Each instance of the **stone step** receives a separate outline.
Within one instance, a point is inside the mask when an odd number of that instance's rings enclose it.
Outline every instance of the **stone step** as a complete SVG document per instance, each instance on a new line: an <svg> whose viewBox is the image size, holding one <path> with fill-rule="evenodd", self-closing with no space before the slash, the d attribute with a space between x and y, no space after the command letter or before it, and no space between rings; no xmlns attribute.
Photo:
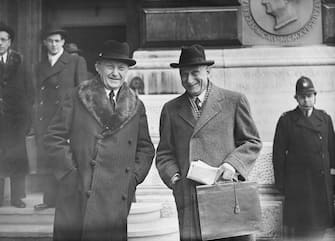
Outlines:
<svg viewBox="0 0 335 241"><path fill-rule="evenodd" d="M178 229L177 219L173 218L163 218L155 221L139 223L132 223L128 224L128 240L131 241L175 241L179 240L179 236ZM0 224L0 241L40 241L47 241L52 240L53 225L49 224L40 225L34 224Z"/></svg>
<svg viewBox="0 0 335 241"><path fill-rule="evenodd" d="M131 241L158 241L156 240L163 241L175 241L179 240L178 221L176 217L172 218L162 218L157 221L153 222L147 222L132 224L128 224L128 240Z"/></svg>
<svg viewBox="0 0 335 241"><path fill-rule="evenodd" d="M43 224L45 225L39 224L1 224L0 227L0 239L1 241L6 238L9 240L15 240L28 239L26 240L33 239L31 240L42 238L52 238L53 228L53 224Z"/></svg>
<svg viewBox="0 0 335 241"><path fill-rule="evenodd" d="M33 207L35 204L40 203L41 195L30 195L24 200L28 206L22 209L9 206L0 207L0 225L5 224L42 224L53 224L54 214L54 209L48 209L40 211L35 211ZM157 220L161 217L161 213L162 205L156 202L140 202L138 203L133 203L130 212L128 219L128 223L148 222Z"/></svg>

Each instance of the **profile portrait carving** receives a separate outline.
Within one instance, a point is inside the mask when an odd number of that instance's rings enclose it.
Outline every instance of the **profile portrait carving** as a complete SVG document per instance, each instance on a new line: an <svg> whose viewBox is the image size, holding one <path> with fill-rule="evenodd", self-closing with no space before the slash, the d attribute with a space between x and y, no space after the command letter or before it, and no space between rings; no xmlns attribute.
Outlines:
<svg viewBox="0 0 335 241"><path fill-rule="evenodd" d="M253 31L264 39L274 42L286 43L298 40L305 35L311 32L315 24L321 17L321 0L241 0L241 12L246 22Z"/></svg>
<svg viewBox="0 0 335 241"><path fill-rule="evenodd" d="M289 0L262 0L262 4L266 7L265 8L266 13L274 17L275 21L274 30L276 30L280 29L297 20L298 18L296 11L294 7Z"/></svg>

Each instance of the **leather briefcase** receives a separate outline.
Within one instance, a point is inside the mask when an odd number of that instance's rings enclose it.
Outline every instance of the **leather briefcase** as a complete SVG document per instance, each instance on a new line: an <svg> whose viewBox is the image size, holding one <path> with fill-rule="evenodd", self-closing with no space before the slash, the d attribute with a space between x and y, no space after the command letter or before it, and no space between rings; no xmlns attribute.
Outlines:
<svg viewBox="0 0 335 241"><path fill-rule="evenodd" d="M207 240L231 237L252 234L261 230L262 219L260 201L258 192L257 183L253 182L229 182L227 183L221 183L213 185L203 185L197 186L197 197L201 230L202 239Z"/></svg>

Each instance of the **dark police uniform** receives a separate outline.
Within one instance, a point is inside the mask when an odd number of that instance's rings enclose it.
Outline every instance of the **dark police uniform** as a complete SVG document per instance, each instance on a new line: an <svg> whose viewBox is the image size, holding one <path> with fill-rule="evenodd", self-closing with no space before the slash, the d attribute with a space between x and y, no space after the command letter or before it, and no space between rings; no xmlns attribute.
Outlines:
<svg viewBox="0 0 335 241"><path fill-rule="evenodd" d="M331 118L328 114L321 110L313 109L311 116L307 117L301 111L298 106L296 109L287 112L282 115L279 120L276 129L273 146L273 160L276 184L280 191L285 195L284 214L284 225L295 229L296 233L306 233L322 231L333 224L333 201L332 178L330 174L330 168L335 168L334 149L334 132Z"/></svg>

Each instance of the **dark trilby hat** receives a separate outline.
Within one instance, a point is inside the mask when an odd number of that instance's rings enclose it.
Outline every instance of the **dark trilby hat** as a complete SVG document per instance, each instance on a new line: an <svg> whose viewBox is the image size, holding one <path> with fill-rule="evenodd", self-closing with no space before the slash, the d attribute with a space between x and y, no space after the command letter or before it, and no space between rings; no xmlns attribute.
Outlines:
<svg viewBox="0 0 335 241"><path fill-rule="evenodd" d="M135 60L129 57L129 47L128 43L124 42L119 42L115 40L107 40L103 45L101 50L98 55L98 60L115 60L126 63L130 66L132 66L136 64Z"/></svg>
<svg viewBox="0 0 335 241"><path fill-rule="evenodd" d="M81 51L75 43L67 43L69 44L65 44L64 49L69 53L80 53Z"/></svg>
<svg viewBox="0 0 335 241"><path fill-rule="evenodd" d="M66 30L63 29L59 26L55 24L54 25L50 24L52 25L47 25L42 32L42 39L45 39L51 35L58 34L60 34L64 40L65 38L66 40L67 34Z"/></svg>
<svg viewBox="0 0 335 241"><path fill-rule="evenodd" d="M13 42L15 35L14 30L9 26L3 22L0 22L0 31L3 31L8 33L10 37L10 38Z"/></svg>
<svg viewBox="0 0 335 241"><path fill-rule="evenodd" d="M296 95L297 95L312 94L310 93L316 94L316 91L313 84L312 80L310 78L303 76L302 76L297 80L296 85Z"/></svg>
<svg viewBox="0 0 335 241"><path fill-rule="evenodd" d="M190 66L201 65L205 65L209 66L214 64L214 60L206 60L204 49L201 45L196 44L188 47L182 47L181 52L180 58L179 59L179 63L172 63L169 65L173 68L178 68Z"/></svg>

